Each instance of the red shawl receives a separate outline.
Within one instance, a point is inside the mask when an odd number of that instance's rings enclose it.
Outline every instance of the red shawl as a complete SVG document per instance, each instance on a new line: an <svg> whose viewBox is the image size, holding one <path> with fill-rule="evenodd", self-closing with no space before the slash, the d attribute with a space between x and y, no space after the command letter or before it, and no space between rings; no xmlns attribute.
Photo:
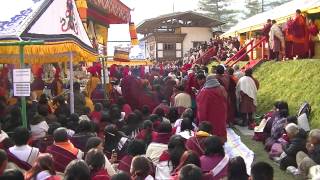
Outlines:
<svg viewBox="0 0 320 180"><path fill-rule="evenodd" d="M169 140L172 135L171 133L158 133L157 136L152 142L160 143L164 144L168 144L169 142Z"/></svg>
<svg viewBox="0 0 320 180"><path fill-rule="evenodd" d="M133 157L134 156L128 155L124 156L120 161L118 166L118 170L123 171L127 173L130 173L131 164Z"/></svg>
<svg viewBox="0 0 320 180"><path fill-rule="evenodd" d="M91 178L91 180L109 180L110 178L106 170L104 169L102 169L94 173L92 173Z"/></svg>
<svg viewBox="0 0 320 180"><path fill-rule="evenodd" d="M64 171L66 167L72 160L77 159L77 157L75 155L68 151L60 147L55 145L52 145L47 148L46 152L51 154L53 157L54 161L54 165L57 171L61 172L65 172Z"/></svg>

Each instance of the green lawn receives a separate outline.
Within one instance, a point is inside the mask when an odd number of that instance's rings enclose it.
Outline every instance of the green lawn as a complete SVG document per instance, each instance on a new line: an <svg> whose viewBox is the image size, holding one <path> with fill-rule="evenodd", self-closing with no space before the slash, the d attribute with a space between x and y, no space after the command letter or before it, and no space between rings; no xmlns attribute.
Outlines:
<svg viewBox="0 0 320 180"><path fill-rule="evenodd" d="M291 115L295 115L300 106L304 101L308 101L312 105L311 124L312 128L320 128L320 75L319 77L320 69L320 60L294 60L296 61L276 62L272 61L264 63L255 69L254 76L260 81L260 88L258 92L258 114L262 114L268 111L272 108L274 102L278 100L283 100L288 102ZM295 180L297 178L283 171L281 171L277 164L269 159L262 143L252 140L252 137L243 135L239 131L235 130L241 137L242 142L248 146L255 154L255 162L262 161L267 162L273 166L275 174L275 180ZM210 68L214 65L217 65L217 62L213 62L207 66ZM245 62L240 62L239 65L241 67L247 63Z"/></svg>
<svg viewBox="0 0 320 180"><path fill-rule="evenodd" d="M263 114L271 109L275 101L279 100L283 100L288 102L290 110L290 115L295 115L297 112L301 104L305 101L309 102L312 106L311 123L312 128L320 128L320 60L291 60L293 61L280 62L276 62L272 61L264 63L259 67L255 69L254 76L260 81L260 88L258 92L258 114ZM217 61L214 61L208 65L210 71L213 65L218 65ZM238 62L239 66L241 67L247 63L245 62Z"/></svg>
<svg viewBox="0 0 320 180"><path fill-rule="evenodd" d="M260 84L260 88L258 92L258 113L262 114L266 112L272 108L274 102L278 100L283 100L288 102L290 110L290 115L295 115L300 106L304 101L308 101L312 107L312 113L311 126L314 128L320 128L320 78L319 74L320 70L320 60L294 60L296 61L276 62L267 62L258 67L254 73L254 76L259 80Z"/></svg>
<svg viewBox="0 0 320 180"><path fill-rule="evenodd" d="M274 180L299 180L293 176L294 175L289 174L284 171L280 170L279 166L274 162L268 158L268 155L264 149L264 147L262 143L252 140L252 137L243 135L237 130L235 130L236 133L240 135L241 135L241 139L243 143L247 145L249 149L251 149L255 154L255 162L259 162L261 161L269 163L273 168L274 170Z"/></svg>

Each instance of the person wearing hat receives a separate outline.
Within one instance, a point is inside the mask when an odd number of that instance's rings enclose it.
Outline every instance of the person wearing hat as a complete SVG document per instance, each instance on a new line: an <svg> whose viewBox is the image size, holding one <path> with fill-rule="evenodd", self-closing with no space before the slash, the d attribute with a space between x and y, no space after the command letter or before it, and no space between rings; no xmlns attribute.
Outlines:
<svg viewBox="0 0 320 180"><path fill-rule="evenodd" d="M86 89L85 87L87 94L88 92L88 97L91 98L92 92L96 89L99 84L101 84L101 82L98 76L99 72L99 66L95 65L96 66L93 66L89 68L88 69L88 73L89 71L91 75L89 81L87 82Z"/></svg>

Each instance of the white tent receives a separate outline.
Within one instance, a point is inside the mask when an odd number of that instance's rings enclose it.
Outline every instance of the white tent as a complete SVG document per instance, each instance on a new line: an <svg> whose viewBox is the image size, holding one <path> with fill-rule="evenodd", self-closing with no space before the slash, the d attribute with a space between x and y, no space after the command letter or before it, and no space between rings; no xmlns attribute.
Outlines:
<svg viewBox="0 0 320 180"><path fill-rule="evenodd" d="M81 20L74 0L6 0L0 7L0 42L3 44L0 47L0 63L7 64L19 64L21 55L23 54L24 63L28 63L30 64L37 63L70 62L70 77L73 77L73 61L97 61L97 56L89 39ZM30 45L24 46L15 44L27 40L43 40L45 45ZM74 111L73 78L70 78L70 107L72 114ZM20 64L23 68L23 63ZM22 47L22 53L20 51Z"/></svg>
<svg viewBox="0 0 320 180"><path fill-rule="evenodd" d="M24 40L44 40L46 45L41 45L25 46L25 63L39 63L62 62L68 61L69 58L68 53L73 52L75 61L96 61L96 55L82 23L74 0L8 0L0 6L0 42L12 42ZM19 61L19 54L18 47L14 46L0 47L0 63L4 63L8 64L12 63L17 64Z"/></svg>
<svg viewBox="0 0 320 180"><path fill-rule="evenodd" d="M236 35L240 33L261 29L268 19L274 19L281 23L286 21L289 17L293 15L297 9L300 9L301 11L312 12L315 10L317 11L315 12L319 12L320 4L320 0L294 0L289 2L272 9L272 10L267 11L253 16L247 19L240 22L225 33L221 36L227 37L225 36L232 36Z"/></svg>

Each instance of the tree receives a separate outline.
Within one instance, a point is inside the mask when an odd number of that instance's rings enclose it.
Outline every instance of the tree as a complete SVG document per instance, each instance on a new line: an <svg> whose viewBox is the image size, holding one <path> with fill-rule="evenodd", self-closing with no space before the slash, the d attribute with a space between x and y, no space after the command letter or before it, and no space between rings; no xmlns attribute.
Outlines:
<svg viewBox="0 0 320 180"><path fill-rule="evenodd" d="M213 18L221 21L226 23L225 25L221 26L221 29L219 30L228 30L229 28L237 23L237 17L239 13L240 12L231 8L230 9L230 4L231 0L200 0L199 3L199 9L207 15Z"/></svg>
<svg viewBox="0 0 320 180"><path fill-rule="evenodd" d="M247 18L248 18L257 14L261 12L262 12L262 8L260 0L246 0L246 2L245 7L246 7L248 11L244 13L246 19Z"/></svg>
<svg viewBox="0 0 320 180"><path fill-rule="evenodd" d="M262 0L263 5L262 8L263 6L263 11L266 11L278 6L288 2L292 0Z"/></svg>

